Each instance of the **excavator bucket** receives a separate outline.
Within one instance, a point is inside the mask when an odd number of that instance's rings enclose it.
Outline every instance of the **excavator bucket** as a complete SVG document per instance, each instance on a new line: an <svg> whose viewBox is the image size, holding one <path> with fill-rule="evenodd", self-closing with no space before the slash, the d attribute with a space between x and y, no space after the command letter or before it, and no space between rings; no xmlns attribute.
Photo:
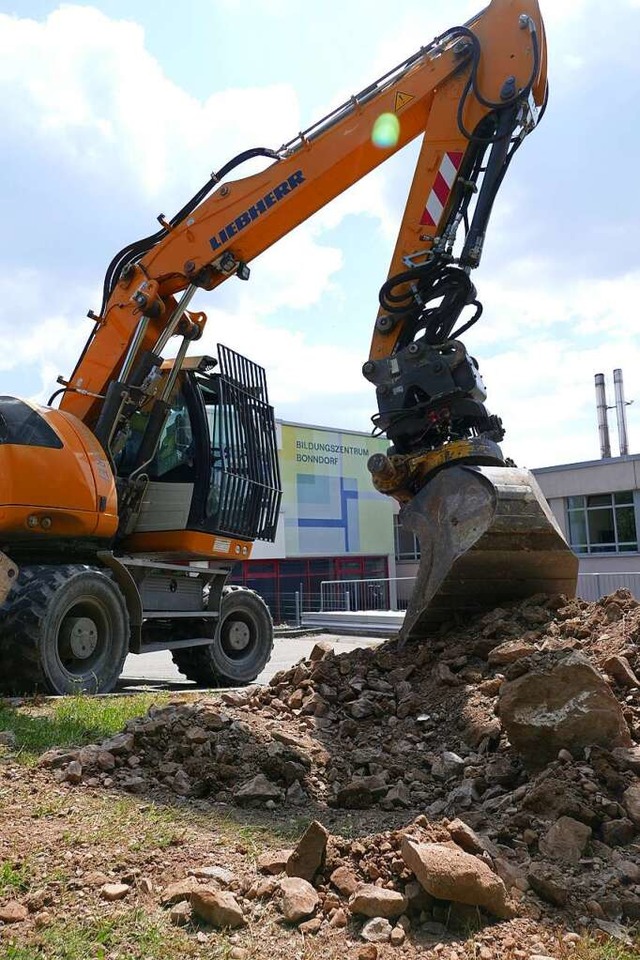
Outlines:
<svg viewBox="0 0 640 960"><path fill-rule="evenodd" d="M575 595L579 560L568 546L535 479L528 470L505 467L484 467L464 465L446 467L400 510L400 522L417 536L421 550L420 566L400 635L401 642L427 636L434 625L457 616L467 617L505 602L541 593Z"/></svg>

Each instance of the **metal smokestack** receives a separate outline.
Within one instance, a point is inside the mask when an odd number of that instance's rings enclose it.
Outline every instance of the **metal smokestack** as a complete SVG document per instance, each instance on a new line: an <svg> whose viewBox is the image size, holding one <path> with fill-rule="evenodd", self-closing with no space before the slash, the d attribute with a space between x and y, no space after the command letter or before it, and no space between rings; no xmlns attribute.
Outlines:
<svg viewBox="0 0 640 960"><path fill-rule="evenodd" d="M620 452L620 456L626 456L628 453L628 438L626 412L626 405L624 395L624 391L622 370L618 368L613 371L615 401L617 424Z"/></svg>
<svg viewBox="0 0 640 960"><path fill-rule="evenodd" d="M597 406L598 427L600 443L601 458L611 458L611 450L608 421L608 411L606 399L605 376L601 373L595 374L595 383Z"/></svg>

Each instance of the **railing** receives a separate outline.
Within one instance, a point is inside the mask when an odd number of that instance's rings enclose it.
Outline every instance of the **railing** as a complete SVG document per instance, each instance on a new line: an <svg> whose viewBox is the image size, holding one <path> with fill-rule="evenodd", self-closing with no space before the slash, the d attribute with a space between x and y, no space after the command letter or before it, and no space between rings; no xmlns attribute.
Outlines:
<svg viewBox="0 0 640 960"><path fill-rule="evenodd" d="M394 578L377 578L357 580L322 581L319 592L309 593L302 589L280 593L278 622L293 625L301 625L304 613L371 613L387 611L405 612L415 581L415 577ZM578 576L577 594L580 598L590 601L595 601L619 588L627 588L640 601L640 573L585 573ZM273 605L273 598L265 594L268 604Z"/></svg>
<svg viewBox="0 0 640 960"><path fill-rule="evenodd" d="M586 573L579 574L578 579L577 595L581 598L590 601L594 601L615 591L620 588L627 588L636 599L640 600L640 573L611 572Z"/></svg>
<svg viewBox="0 0 640 960"><path fill-rule="evenodd" d="M415 579L414 577L403 577L399 578L379 578L355 580L322 581L319 612L370 611L378 611L385 610L402 611L406 610Z"/></svg>

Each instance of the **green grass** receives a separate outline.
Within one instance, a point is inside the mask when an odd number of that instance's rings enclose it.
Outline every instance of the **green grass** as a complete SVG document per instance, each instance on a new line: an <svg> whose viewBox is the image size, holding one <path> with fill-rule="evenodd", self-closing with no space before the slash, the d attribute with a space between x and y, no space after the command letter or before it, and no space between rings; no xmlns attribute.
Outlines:
<svg viewBox="0 0 640 960"><path fill-rule="evenodd" d="M139 694L125 697L105 697L81 695L17 707L10 706L0 701L0 730L11 730L15 733L18 744L17 752L21 761L30 764L34 763L42 753L52 748L78 746L98 742L120 732L128 720L146 713L151 705L169 701L168 695L148 694Z"/></svg>
<svg viewBox="0 0 640 960"><path fill-rule="evenodd" d="M9 897L14 896L29 889L30 885L28 868L25 863L18 866L13 866L10 862L6 861L0 864L0 897Z"/></svg>
<svg viewBox="0 0 640 960"><path fill-rule="evenodd" d="M636 940L635 946L627 947L610 938L606 943L597 943L591 940L586 940L581 942L572 956L576 960L640 960L640 939Z"/></svg>
<svg viewBox="0 0 640 960"><path fill-rule="evenodd" d="M172 960L202 956L202 946L194 939L193 934L170 927L165 916L155 916L137 908L109 918L96 918L82 922L57 923L39 932L34 942L30 945L21 944L20 938L0 944L0 957L4 960L105 960L108 956L117 954L119 960Z"/></svg>

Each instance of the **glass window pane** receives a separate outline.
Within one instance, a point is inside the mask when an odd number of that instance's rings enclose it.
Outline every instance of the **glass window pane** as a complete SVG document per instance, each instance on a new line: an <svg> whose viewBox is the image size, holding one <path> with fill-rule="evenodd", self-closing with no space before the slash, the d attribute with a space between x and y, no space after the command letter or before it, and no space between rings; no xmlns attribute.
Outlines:
<svg viewBox="0 0 640 960"><path fill-rule="evenodd" d="M372 577L386 578L387 574L386 558L365 558L364 565L364 574L365 578Z"/></svg>
<svg viewBox="0 0 640 960"><path fill-rule="evenodd" d="M569 509L574 509L583 508L585 505L585 496L572 496L567 498L567 505Z"/></svg>
<svg viewBox="0 0 640 960"><path fill-rule="evenodd" d="M636 541L637 537L636 531L635 512L633 506L625 506L616 508L616 516L618 539L620 543Z"/></svg>
<svg viewBox="0 0 640 960"><path fill-rule="evenodd" d="M569 523L569 538L572 546L584 545L588 543L585 515L584 511L579 511L570 511L568 515Z"/></svg>
<svg viewBox="0 0 640 960"><path fill-rule="evenodd" d="M628 543L620 544L618 548L620 552L638 552L638 545L636 541L632 543Z"/></svg>
<svg viewBox="0 0 640 960"><path fill-rule="evenodd" d="M614 494L614 501L616 505L627 504L633 504L633 491L622 491Z"/></svg>
<svg viewBox="0 0 640 960"><path fill-rule="evenodd" d="M587 497L587 508L602 507L610 507L612 502L612 494L601 494L599 495L594 495Z"/></svg>
<svg viewBox="0 0 640 960"><path fill-rule="evenodd" d="M613 509L611 507L607 509L601 509L589 510L587 514L588 518L588 524L589 542L593 552L598 547L602 545L615 545L615 533L613 513Z"/></svg>

